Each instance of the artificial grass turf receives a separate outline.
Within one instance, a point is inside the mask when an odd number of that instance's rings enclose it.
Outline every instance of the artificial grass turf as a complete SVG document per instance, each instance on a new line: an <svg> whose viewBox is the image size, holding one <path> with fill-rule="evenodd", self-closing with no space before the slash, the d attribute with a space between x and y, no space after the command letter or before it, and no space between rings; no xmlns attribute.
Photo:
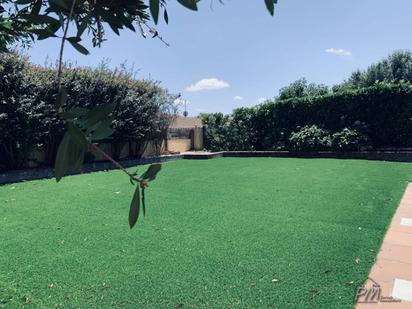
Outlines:
<svg viewBox="0 0 412 309"><path fill-rule="evenodd" d="M412 173L412 164L347 160L260 158L222 158L208 161L181 161L165 163L158 178L147 191L147 215L130 231L127 224L128 209L133 189L124 175L117 171L95 173L66 177L57 185L52 179L0 186L0 306L44 308L180 308L352 308L355 289L367 276L388 225Z"/></svg>

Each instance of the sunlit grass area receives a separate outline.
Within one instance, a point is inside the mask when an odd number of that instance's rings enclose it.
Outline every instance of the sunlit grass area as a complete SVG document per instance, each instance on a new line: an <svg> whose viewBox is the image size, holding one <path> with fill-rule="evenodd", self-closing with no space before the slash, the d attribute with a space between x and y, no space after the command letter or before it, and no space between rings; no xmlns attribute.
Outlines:
<svg viewBox="0 0 412 309"><path fill-rule="evenodd" d="M147 210L145 218L141 218L134 229L129 230L127 216L133 188L120 171L103 172L65 177L58 185L52 180L43 180L0 186L0 306L10 307L81 308L252 308L260 307L281 308L351 308L356 287L367 277L388 225L412 173L412 165L401 163L343 160L261 158L222 158L208 161L179 161L166 163L157 179L150 183L146 196Z"/></svg>

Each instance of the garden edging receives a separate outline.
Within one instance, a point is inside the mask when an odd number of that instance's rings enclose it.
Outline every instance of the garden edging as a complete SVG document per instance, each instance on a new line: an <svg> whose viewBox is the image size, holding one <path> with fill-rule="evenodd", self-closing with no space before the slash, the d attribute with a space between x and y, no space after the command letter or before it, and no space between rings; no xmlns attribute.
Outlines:
<svg viewBox="0 0 412 309"><path fill-rule="evenodd" d="M124 167L128 167L147 164L171 161L183 159L193 159L204 160L222 157L268 157L291 158L317 158L348 159L375 160L399 162L412 162L412 151L374 151L352 152L300 152L278 151L223 151L211 153L199 152L194 152L172 155L166 155L141 159L125 160L121 162ZM11 171L0 174L0 184L4 184L16 182L54 177L54 173L53 168L38 168L32 169ZM110 162L96 162L83 165L80 171L71 171L67 173L70 175L107 170L116 169L116 166Z"/></svg>

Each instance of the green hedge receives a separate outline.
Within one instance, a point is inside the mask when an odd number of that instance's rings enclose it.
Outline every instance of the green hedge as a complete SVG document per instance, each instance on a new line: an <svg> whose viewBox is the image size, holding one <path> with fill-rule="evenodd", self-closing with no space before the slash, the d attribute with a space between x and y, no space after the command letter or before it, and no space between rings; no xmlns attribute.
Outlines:
<svg viewBox="0 0 412 309"><path fill-rule="evenodd" d="M412 85L406 81L395 84L380 82L369 88L351 89L321 96L313 96L268 102L252 108L234 110L233 114L226 117L225 132L219 132L223 136L227 136L223 142L220 138L220 143L225 149L236 150L272 150L285 148L290 134L297 131L302 127L309 125L316 125L331 132L338 132L345 128L350 128L359 122L367 124L365 132L369 137L374 148L385 147L412 147ZM208 125L210 131L217 130L214 123L208 121L214 117L203 115L204 122ZM208 133L206 137L206 146L210 148L218 148L213 146L213 135ZM240 148L231 137L237 134L237 140L245 141Z"/></svg>
<svg viewBox="0 0 412 309"><path fill-rule="evenodd" d="M0 163L0 169L12 169L26 167L28 163L28 158L34 150L40 149L46 151L46 164L52 165L54 160L57 147L64 130L64 121L57 116L54 106L57 91L56 74L55 70L32 65L24 58L15 54L0 54L0 129L2 133L0 137L0 155L2 159ZM165 129L164 124L169 116L165 111L170 109L175 97L160 87L157 82L134 79L129 75L121 71L113 71L103 68L98 69L84 68L66 68L64 74L64 83L68 91L68 100L65 108L77 106L89 108L100 105L115 103L114 120L112 125L115 130L111 140L118 142L133 141L140 145L147 141L158 137Z"/></svg>

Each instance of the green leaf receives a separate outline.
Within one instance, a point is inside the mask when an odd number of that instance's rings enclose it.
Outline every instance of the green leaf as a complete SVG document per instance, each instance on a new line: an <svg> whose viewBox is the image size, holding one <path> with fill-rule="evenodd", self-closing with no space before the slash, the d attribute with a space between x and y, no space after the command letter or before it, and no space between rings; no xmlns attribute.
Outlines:
<svg viewBox="0 0 412 309"><path fill-rule="evenodd" d="M111 127L112 121L113 123L113 117L108 117L108 118L100 122L94 127L92 131L93 131L92 136L91 135L92 140L99 140L104 139L108 137L112 134L114 130Z"/></svg>
<svg viewBox="0 0 412 309"><path fill-rule="evenodd" d="M69 169L76 169L80 168L81 164L83 163L84 155L86 149L79 139L80 138L73 136L73 132L70 128L65 134L58 148L55 164L55 176L57 182L61 180L65 173Z"/></svg>
<svg viewBox="0 0 412 309"><path fill-rule="evenodd" d="M49 2L54 4L60 7L68 10L69 8L69 7L65 1L63 0L49 0Z"/></svg>
<svg viewBox="0 0 412 309"><path fill-rule="evenodd" d="M26 5L31 3L33 1L31 0L18 0L14 2L17 4L22 5Z"/></svg>
<svg viewBox="0 0 412 309"><path fill-rule="evenodd" d="M68 127L68 131L71 135L74 140L79 146L80 147L85 150L88 146L88 143L86 138L83 132L77 127L73 124L74 123L69 122Z"/></svg>
<svg viewBox="0 0 412 309"><path fill-rule="evenodd" d="M60 24L59 20L47 15L38 15L22 14L21 17L28 20L30 22L36 24Z"/></svg>
<svg viewBox="0 0 412 309"><path fill-rule="evenodd" d="M140 190L139 186L137 186L134 192L132 200L130 205L129 216L129 224L130 228L133 228L138 220L140 208Z"/></svg>
<svg viewBox="0 0 412 309"><path fill-rule="evenodd" d="M109 114L113 112L113 111L116 106L116 104L112 103L114 104L109 104L95 107L88 112L84 117L83 121L79 124L84 128L90 128L106 118Z"/></svg>
<svg viewBox="0 0 412 309"><path fill-rule="evenodd" d="M157 174L161 169L161 164L153 164L149 166L149 167L146 171L141 177L141 179L148 180L146 181L151 181L155 179Z"/></svg>
<svg viewBox="0 0 412 309"><path fill-rule="evenodd" d="M46 28L44 29L32 29L29 31L37 35L37 39L39 40L43 40L48 38L51 37L56 37L56 36L53 32Z"/></svg>
<svg viewBox="0 0 412 309"><path fill-rule="evenodd" d="M273 0L265 0L266 7L269 12L273 17L274 14L274 5L275 1Z"/></svg>
<svg viewBox="0 0 412 309"><path fill-rule="evenodd" d="M76 170L79 170L84 162L85 150L78 151L77 158L69 168Z"/></svg>
<svg viewBox="0 0 412 309"><path fill-rule="evenodd" d="M67 111L60 113L59 115L67 120L72 120L81 116L85 115L89 110L85 108L78 107L74 107Z"/></svg>
<svg viewBox="0 0 412 309"><path fill-rule="evenodd" d="M58 148L55 164L55 172L56 182L60 181L64 174L68 169L76 169L80 168L83 162L84 158L85 151L87 150L88 144L86 139L83 133L72 123L68 121L68 129L65 134Z"/></svg>
<svg viewBox="0 0 412 309"><path fill-rule="evenodd" d="M82 54L87 55L89 54L89 51L83 46L77 42L76 41L75 39L69 38L67 39L70 43L76 50Z"/></svg>
<svg viewBox="0 0 412 309"><path fill-rule="evenodd" d="M63 176L67 168L70 157L69 149L71 144L71 135L67 132L66 132L58 148L55 164L55 173L56 181L59 182Z"/></svg>
<svg viewBox="0 0 412 309"><path fill-rule="evenodd" d="M60 22L58 23L54 23L50 24L45 28L48 30L52 33L54 34L62 27L60 23Z"/></svg>
<svg viewBox="0 0 412 309"><path fill-rule="evenodd" d="M197 11L197 0L177 0L178 2L187 8L192 10Z"/></svg>
<svg viewBox="0 0 412 309"><path fill-rule="evenodd" d="M169 19L168 14L166 8L164 11L164 19L167 25L169 23Z"/></svg>
<svg viewBox="0 0 412 309"><path fill-rule="evenodd" d="M74 36L76 37L71 37L65 38L71 43L77 43L81 41L81 38L78 36Z"/></svg>
<svg viewBox="0 0 412 309"><path fill-rule="evenodd" d="M115 24L109 20L108 22L107 20L107 22L114 33L116 33L119 37L120 35L120 31L118 30L122 28L115 25L117 24Z"/></svg>
<svg viewBox="0 0 412 309"><path fill-rule="evenodd" d="M155 23L156 25L158 22L159 13L160 5L159 0L150 0L150 11L152 16Z"/></svg>
<svg viewBox="0 0 412 309"><path fill-rule="evenodd" d="M38 15L41 9L42 4L42 0L37 0L34 4L30 13L33 17L34 16Z"/></svg>
<svg viewBox="0 0 412 309"><path fill-rule="evenodd" d="M66 103L68 95L67 96L67 91L65 87L63 85L61 88L60 86L59 92L58 92L55 104L56 111L57 110Z"/></svg>
<svg viewBox="0 0 412 309"><path fill-rule="evenodd" d="M81 37L89 24L89 20L85 19L79 24L77 33L77 37Z"/></svg>

